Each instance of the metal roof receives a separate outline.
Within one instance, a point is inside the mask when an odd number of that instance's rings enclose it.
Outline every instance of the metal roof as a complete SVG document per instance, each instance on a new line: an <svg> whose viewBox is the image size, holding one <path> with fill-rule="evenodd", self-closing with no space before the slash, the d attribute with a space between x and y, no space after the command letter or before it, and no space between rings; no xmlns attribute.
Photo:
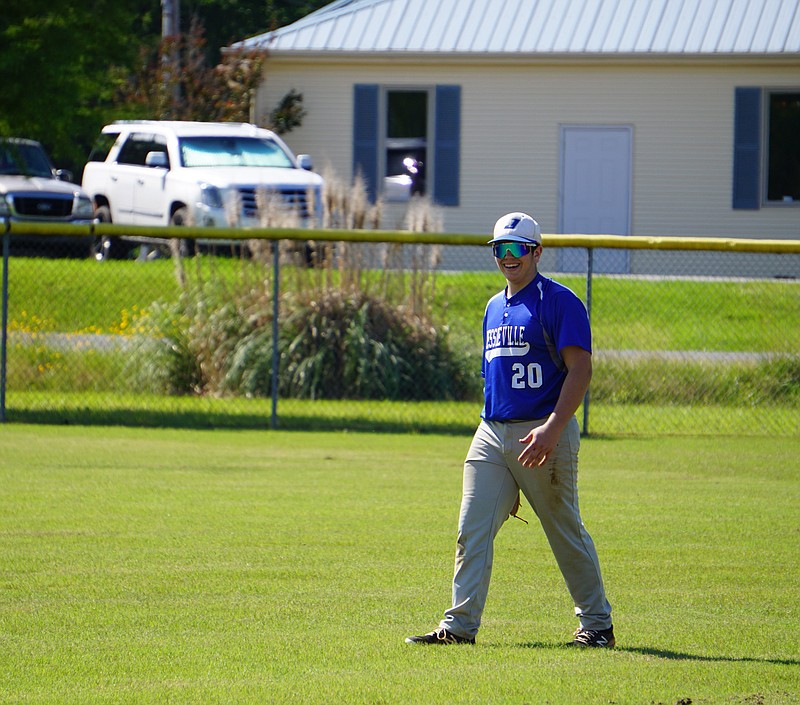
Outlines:
<svg viewBox="0 0 800 705"><path fill-rule="evenodd" d="M245 40L236 46L265 48L275 52L287 51L388 53L393 52L538 55L789 55L800 52L800 0L338 0L286 27Z"/></svg>

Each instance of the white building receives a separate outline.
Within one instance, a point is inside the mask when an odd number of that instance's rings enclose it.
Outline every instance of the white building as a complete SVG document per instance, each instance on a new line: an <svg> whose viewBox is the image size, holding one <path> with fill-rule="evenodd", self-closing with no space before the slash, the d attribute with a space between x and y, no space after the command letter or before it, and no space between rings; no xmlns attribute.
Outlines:
<svg viewBox="0 0 800 705"><path fill-rule="evenodd" d="M386 187L384 177L399 174L398 158L412 154L424 163L424 191L443 207L446 232L488 232L499 214L524 209L538 218L545 233L600 233L655 236L716 236L781 239L800 239L800 1L789 0L338 0L290 26L246 40L241 45L267 49L265 80L258 94L256 121L267 121L269 112L290 89L302 93L307 114L301 127L285 136L295 151L311 153L318 168L329 162L344 180L360 170L374 195ZM627 260L606 263L608 270L638 269Z"/></svg>

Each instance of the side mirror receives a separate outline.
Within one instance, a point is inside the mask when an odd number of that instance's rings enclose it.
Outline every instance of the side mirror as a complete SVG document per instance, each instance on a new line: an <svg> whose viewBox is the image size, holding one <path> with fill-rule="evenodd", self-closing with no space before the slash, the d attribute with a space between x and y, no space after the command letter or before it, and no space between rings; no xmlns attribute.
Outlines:
<svg viewBox="0 0 800 705"><path fill-rule="evenodd" d="M57 169L55 172L55 179L68 182L73 182L73 174L71 171L64 169Z"/></svg>
<svg viewBox="0 0 800 705"><path fill-rule="evenodd" d="M152 151L147 153L145 161L146 166L158 168L168 168L168 159L166 153L158 151Z"/></svg>
<svg viewBox="0 0 800 705"><path fill-rule="evenodd" d="M298 164L301 168L309 171L313 171L313 162L311 156L307 154L297 154L297 160Z"/></svg>

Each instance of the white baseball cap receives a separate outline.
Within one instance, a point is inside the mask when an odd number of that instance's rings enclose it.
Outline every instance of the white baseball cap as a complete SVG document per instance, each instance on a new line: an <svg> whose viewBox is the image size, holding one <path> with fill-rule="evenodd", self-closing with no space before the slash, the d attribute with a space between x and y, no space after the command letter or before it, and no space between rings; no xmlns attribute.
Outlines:
<svg viewBox="0 0 800 705"><path fill-rule="evenodd" d="M493 239L488 244L511 241L537 245L541 244L541 229L537 221L527 214L522 212L512 212L503 216L496 222L493 232Z"/></svg>

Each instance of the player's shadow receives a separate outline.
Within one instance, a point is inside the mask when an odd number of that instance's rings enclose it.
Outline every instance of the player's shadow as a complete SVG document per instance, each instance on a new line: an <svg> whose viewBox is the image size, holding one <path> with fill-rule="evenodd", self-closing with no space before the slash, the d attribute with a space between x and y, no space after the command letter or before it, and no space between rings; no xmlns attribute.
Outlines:
<svg viewBox="0 0 800 705"><path fill-rule="evenodd" d="M636 647L616 646L612 651L631 653L671 660L718 662L741 662L761 663L800 666L800 659L781 659L758 657L712 656L692 654L682 652L645 647ZM526 642L518 645L522 648L534 648L538 649L547 648L576 648L568 643L557 644L540 642Z"/></svg>

